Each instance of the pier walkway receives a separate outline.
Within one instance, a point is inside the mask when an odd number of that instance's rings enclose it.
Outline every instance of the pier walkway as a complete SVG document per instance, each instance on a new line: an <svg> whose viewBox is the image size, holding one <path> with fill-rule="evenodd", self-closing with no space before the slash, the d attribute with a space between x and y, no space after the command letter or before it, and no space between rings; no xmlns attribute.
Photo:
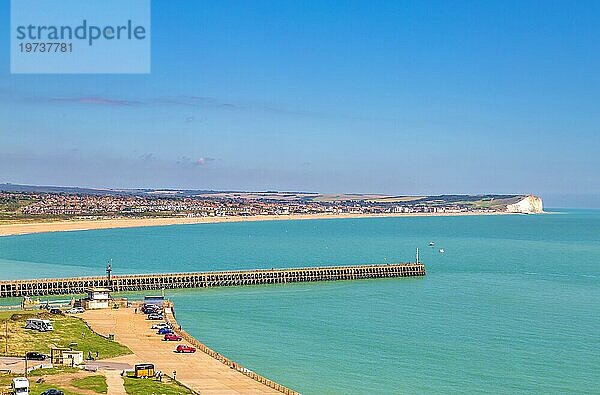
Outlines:
<svg viewBox="0 0 600 395"><path fill-rule="evenodd" d="M0 297L15 297L72 294L84 294L88 288L97 287L106 287L115 292L186 288L202 288L207 287L294 283L300 282L348 280L375 278L423 276L426 274L424 263L400 263L398 264L321 267L294 268L286 269L268 269L212 272L123 275L88 277L20 280L10 280L0 281Z"/></svg>

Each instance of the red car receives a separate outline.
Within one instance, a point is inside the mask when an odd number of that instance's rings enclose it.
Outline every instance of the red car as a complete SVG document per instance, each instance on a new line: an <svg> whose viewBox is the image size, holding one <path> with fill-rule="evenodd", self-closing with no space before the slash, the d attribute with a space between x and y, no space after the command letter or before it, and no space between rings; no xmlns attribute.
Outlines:
<svg viewBox="0 0 600 395"><path fill-rule="evenodd" d="M175 351L179 353L192 353L196 352L196 348L189 346L179 344L181 345L178 345Z"/></svg>
<svg viewBox="0 0 600 395"><path fill-rule="evenodd" d="M164 339L166 341L181 341L182 339L182 337L177 335L173 333L169 333L171 334L165 334Z"/></svg>

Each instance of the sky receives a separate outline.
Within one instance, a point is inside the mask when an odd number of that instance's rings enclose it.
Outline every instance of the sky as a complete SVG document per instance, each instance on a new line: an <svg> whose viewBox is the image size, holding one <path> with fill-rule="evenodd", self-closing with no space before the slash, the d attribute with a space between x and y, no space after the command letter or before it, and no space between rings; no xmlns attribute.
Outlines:
<svg viewBox="0 0 600 395"><path fill-rule="evenodd" d="M33 75L10 74L10 2L0 1L0 182L95 187L134 187L233 190L287 190L332 193L378 193L404 195L455 193L534 193L559 206L600 207L600 1L248 1L152 0L151 74Z"/></svg>

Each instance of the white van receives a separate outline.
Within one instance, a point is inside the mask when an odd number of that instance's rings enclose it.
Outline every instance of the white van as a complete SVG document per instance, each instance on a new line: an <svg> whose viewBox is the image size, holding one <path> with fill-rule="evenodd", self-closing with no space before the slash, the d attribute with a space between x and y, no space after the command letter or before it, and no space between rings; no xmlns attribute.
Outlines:
<svg viewBox="0 0 600 395"><path fill-rule="evenodd" d="M29 318L26 322L25 329L28 329L37 330L41 332L51 331L53 330L53 326L51 321L49 320L33 318Z"/></svg>
<svg viewBox="0 0 600 395"><path fill-rule="evenodd" d="M12 393L16 395L29 395L29 382L27 378L21 377L17 377L19 378L13 378L12 383L11 390L12 388Z"/></svg>

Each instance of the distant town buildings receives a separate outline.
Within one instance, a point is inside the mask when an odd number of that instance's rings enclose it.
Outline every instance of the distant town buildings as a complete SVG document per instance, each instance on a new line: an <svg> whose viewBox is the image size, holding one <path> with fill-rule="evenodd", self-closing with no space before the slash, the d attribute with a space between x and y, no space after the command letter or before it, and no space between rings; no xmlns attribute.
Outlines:
<svg viewBox="0 0 600 395"><path fill-rule="evenodd" d="M49 193L13 192L0 192L0 201L14 201L27 202L15 209L15 213L25 216L96 218L137 217L162 217L171 216L194 217L246 216L268 215L321 214L339 215L345 214L430 213L491 212L495 209L474 206L467 203L422 202L418 201L339 200L321 201L300 198L292 199L284 196L270 195L266 198L256 197L228 197L225 193L214 197L205 196L138 196L134 195Z"/></svg>

